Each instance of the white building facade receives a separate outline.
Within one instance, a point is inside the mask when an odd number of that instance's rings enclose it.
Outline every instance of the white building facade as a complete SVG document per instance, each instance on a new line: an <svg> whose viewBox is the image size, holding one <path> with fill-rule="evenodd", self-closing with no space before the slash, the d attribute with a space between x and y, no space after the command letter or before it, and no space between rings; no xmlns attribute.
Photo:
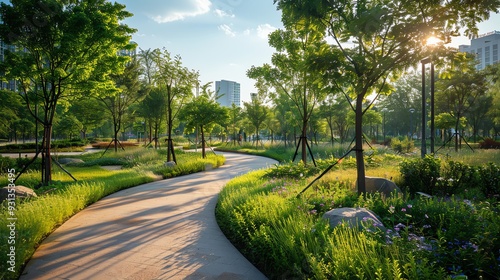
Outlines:
<svg viewBox="0 0 500 280"><path fill-rule="evenodd" d="M478 63L476 67L479 71L485 68L489 65L494 64L499 62L500 31L494 31L479 36L478 38L472 39L470 45L459 45L459 51L474 54L476 55L476 59Z"/></svg>
<svg viewBox="0 0 500 280"><path fill-rule="evenodd" d="M217 101L221 106L230 107L234 104L238 107L241 107L240 100L240 84L233 81L222 80L215 82L215 91L220 98L217 99Z"/></svg>

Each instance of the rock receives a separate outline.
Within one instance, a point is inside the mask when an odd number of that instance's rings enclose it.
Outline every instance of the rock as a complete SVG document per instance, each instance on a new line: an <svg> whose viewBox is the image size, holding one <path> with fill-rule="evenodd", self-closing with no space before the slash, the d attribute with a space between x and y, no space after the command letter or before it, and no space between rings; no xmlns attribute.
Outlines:
<svg viewBox="0 0 500 280"><path fill-rule="evenodd" d="M377 215L368 209L364 208L349 208L345 207L343 208L339 208L333 209L323 214L322 218L329 220L329 223L332 228L335 227L344 222L348 224L351 227L358 227L359 229L376 227L380 229L384 232L386 232L386 228L385 228Z"/></svg>
<svg viewBox="0 0 500 280"><path fill-rule="evenodd" d="M16 186L13 188L5 187L0 189L0 203L9 198L15 198L25 199L31 197L37 197L37 196L33 189L22 186ZM14 189L14 191L11 190ZM10 197L9 196L10 193Z"/></svg>
<svg viewBox="0 0 500 280"><path fill-rule="evenodd" d="M373 193L380 192L383 196L388 197L393 193L395 192L399 195L400 194L402 194L402 192L398 186L393 182L387 179L378 177L372 177L366 176L365 179L366 193Z"/></svg>
<svg viewBox="0 0 500 280"><path fill-rule="evenodd" d="M205 164L204 169L206 171L214 170L213 169L213 165L209 163L207 164Z"/></svg>
<svg viewBox="0 0 500 280"><path fill-rule="evenodd" d="M84 163L84 161L80 159L70 158L62 158L57 161L61 164L73 164Z"/></svg>
<svg viewBox="0 0 500 280"><path fill-rule="evenodd" d="M168 161L167 163L166 161L164 165L167 167L172 167L176 166L176 163L173 161Z"/></svg>

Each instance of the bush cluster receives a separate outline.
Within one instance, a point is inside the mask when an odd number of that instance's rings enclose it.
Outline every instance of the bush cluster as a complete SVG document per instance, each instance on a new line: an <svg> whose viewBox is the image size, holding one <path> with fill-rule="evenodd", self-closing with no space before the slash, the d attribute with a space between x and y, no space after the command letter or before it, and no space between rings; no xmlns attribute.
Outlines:
<svg viewBox="0 0 500 280"><path fill-rule="evenodd" d="M411 200L409 196L384 198L378 195L359 196L339 181L323 182L298 198L298 192L307 181L287 178L267 178L266 171L259 171L231 180L221 192L216 210L218 223L228 238L260 269L271 279L441 279L467 277L471 279L497 279L500 275L500 241L496 236L500 236L500 220L498 204L471 201L452 197L448 199L418 197ZM369 221L364 229L350 228L344 225L331 228L321 217L327 210L342 207L365 207L375 211L388 231L377 230L369 226Z"/></svg>
<svg viewBox="0 0 500 280"><path fill-rule="evenodd" d="M408 137L406 137L402 139L396 138L392 138L390 144L391 148L394 149L395 152L400 153L410 153L414 150L415 146L414 145L414 141Z"/></svg>
<svg viewBox="0 0 500 280"><path fill-rule="evenodd" d="M489 163L478 166L474 166L455 161L449 161L443 164L441 160L428 155L424 159L418 158L404 160L400 165L400 171L402 175L402 181L401 186L405 188L412 194L419 192L423 192L432 195L444 196L459 195L468 198L500 198L500 166L493 163Z"/></svg>
<svg viewBox="0 0 500 280"><path fill-rule="evenodd" d="M77 139L73 139L69 140L56 140L51 142L51 147L54 148L62 148L77 147L81 147L86 145L89 143L87 140ZM14 152L30 150L35 150L36 148L36 143L20 143L18 144L8 144L4 146L0 146L0 151L5 152ZM41 148L41 143L39 143L39 148Z"/></svg>

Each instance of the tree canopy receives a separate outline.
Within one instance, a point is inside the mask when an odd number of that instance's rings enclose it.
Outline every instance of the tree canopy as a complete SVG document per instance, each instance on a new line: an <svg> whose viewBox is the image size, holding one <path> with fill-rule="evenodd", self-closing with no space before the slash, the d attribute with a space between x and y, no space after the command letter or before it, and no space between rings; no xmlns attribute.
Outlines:
<svg viewBox="0 0 500 280"><path fill-rule="evenodd" d="M130 35L135 31L120 22L133 15L126 11L124 5L103 0L83 1L45 0L11 0L11 4L1 3L0 8L1 19L0 36L4 43L16 46L16 51L12 52L7 51L3 62L0 67L6 79L19 81L22 96L31 113L44 127L42 154L42 182L46 184L51 181L51 165L50 144L52 136L52 126L57 106L64 98L88 93L99 94L105 88L113 88L114 84L109 77L111 73L119 73L123 71L124 63L129 59L118 55L118 50L130 48ZM33 107L39 102L42 106L43 116L35 116Z"/></svg>

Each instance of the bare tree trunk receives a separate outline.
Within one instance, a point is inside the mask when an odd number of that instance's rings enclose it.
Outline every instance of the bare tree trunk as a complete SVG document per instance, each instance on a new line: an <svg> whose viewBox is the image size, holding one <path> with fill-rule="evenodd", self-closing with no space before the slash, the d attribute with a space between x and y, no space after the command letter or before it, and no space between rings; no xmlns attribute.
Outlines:
<svg viewBox="0 0 500 280"><path fill-rule="evenodd" d="M52 129L52 125L48 124L44 124L44 135L43 146L42 146L44 153L43 151L42 160L42 183L43 185L47 185L52 181L51 172L51 166L52 162L51 155L51 143Z"/></svg>
<svg viewBox="0 0 500 280"><path fill-rule="evenodd" d="M355 149L357 168L357 182L358 194L363 194L366 192L365 177L365 170L363 152L363 137L362 124L363 110L362 106L363 102L363 95L359 94L357 98L356 105L355 131Z"/></svg>
<svg viewBox="0 0 500 280"><path fill-rule="evenodd" d="M200 128L201 132L202 144L202 158L205 158L206 157L206 153L205 149L206 145L205 144L205 140L203 127L201 124Z"/></svg>

